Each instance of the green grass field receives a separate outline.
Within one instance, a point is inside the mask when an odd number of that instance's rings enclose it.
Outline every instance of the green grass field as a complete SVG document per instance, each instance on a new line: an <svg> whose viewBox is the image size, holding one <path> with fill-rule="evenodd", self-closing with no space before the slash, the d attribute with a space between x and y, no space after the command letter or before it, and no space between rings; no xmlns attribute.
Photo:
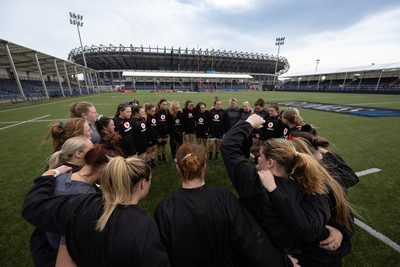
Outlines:
<svg viewBox="0 0 400 267"><path fill-rule="evenodd" d="M247 92L245 93L176 93L154 94L149 93L103 94L0 106L0 146L1 150L0 203L0 266L32 266L29 249L29 238L33 228L21 218L20 211L24 195L31 186L34 178L41 174L51 151L49 143L41 146L41 142L48 132L50 123L67 118L69 104L78 101L88 101L94 103L99 113L108 116L113 116L119 103L137 98L142 104L148 102L155 103L161 98L180 101L182 106L186 100L207 102L207 108L211 107L216 95L222 100L224 108L228 106L228 99L235 96L239 103L247 99L252 105L258 97L263 97L269 102L296 100L315 102L349 104L372 107L400 109L400 95L375 95L319 93L265 92ZM300 109L301 114L304 119L318 128L318 133L331 141L333 150L341 155L356 172L372 168L380 168L380 172L361 177L359 184L349 190L349 199L355 209L363 218L364 222L400 245L400 172L399 164L400 158L399 149L400 117L372 118ZM400 253L370 235L357 226L353 241L353 249L351 254L344 259L344 267L369 266L400 266ZM148 197L139 205L151 215L159 201L179 188L179 180L169 156L169 162L162 165L154 171L152 186ZM221 160L209 164L206 179L207 183L226 187L233 190Z"/></svg>

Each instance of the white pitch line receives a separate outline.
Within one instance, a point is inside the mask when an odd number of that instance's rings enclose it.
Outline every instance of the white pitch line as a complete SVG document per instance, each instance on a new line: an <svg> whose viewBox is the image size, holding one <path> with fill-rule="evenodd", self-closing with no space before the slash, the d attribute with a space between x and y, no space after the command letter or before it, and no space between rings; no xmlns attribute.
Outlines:
<svg viewBox="0 0 400 267"><path fill-rule="evenodd" d="M28 106L17 108L12 109L0 110L0 113L12 111L20 110L24 109L37 107L42 106L56 104L66 102L74 102L72 99L68 99L64 100L58 101L47 103L41 104ZM91 97L97 97L102 95L90 95L88 96L83 96L79 98L79 99ZM78 101L74 101L76 102L80 102Z"/></svg>
<svg viewBox="0 0 400 267"><path fill-rule="evenodd" d="M50 114L43 116L33 119L27 121L23 121L19 123L15 124L0 128L0 130L2 130L13 127L23 124L30 122L46 117L50 116Z"/></svg>
<svg viewBox="0 0 400 267"><path fill-rule="evenodd" d="M400 246L389 238L385 236L379 232L375 230L363 222L355 218L355 224L357 225L370 234L395 250L400 253ZM374 173L381 171L380 169L376 168L372 168L363 171L357 172L356 171L356 175L359 177Z"/></svg>
<svg viewBox="0 0 400 267"><path fill-rule="evenodd" d="M378 172L382 171L381 170L377 168L370 168L372 169L363 170L365 171L356 172L356 175L359 177L370 174Z"/></svg>
<svg viewBox="0 0 400 267"><path fill-rule="evenodd" d="M357 219L355 219L355 224L362 228L363 229L376 238L380 240L386 244L391 247L395 250L400 253L400 246L389 238L380 233L373 229L371 227Z"/></svg>
<svg viewBox="0 0 400 267"><path fill-rule="evenodd" d="M64 121L68 118L64 118L62 119L47 119L43 120L37 119L39 120L29 121L32 122L36 122L34 123L41 122L51 122ZM7 121L5 122L0 122L0 124L16 124L22 122L26 122L24 121Z"/></svg>

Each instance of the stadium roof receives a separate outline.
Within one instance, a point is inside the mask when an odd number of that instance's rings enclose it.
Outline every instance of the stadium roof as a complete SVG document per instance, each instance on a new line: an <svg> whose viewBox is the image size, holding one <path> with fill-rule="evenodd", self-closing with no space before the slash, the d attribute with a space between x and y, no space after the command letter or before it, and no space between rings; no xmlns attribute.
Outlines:
<svg viewBox="0 0 400 267"><path fill-rule="evenodd" d="M254 78L250 75L244 74L230 74L208 73L186 73L178 72L180 73L174 72L176 73L164 72L142 72L124 71L122 75L124 76L141 77L155 77L176 78L211 78L232 79L250 79Z"/></svg>
<svg viewBox="0 0 400 267"><path fill-rule="evenodd" d="M64 63L68 74L75 74L75 66L78 73L82 73L84 66L73 62L64 60L41 52L33 50L17 44L10 42L6 40L0 39L0 69L8 69L13 70L12 64L10 60L9 53L11 54L12 61L14 64L17 71L34 72L39 72L38 66L36 60L36 54L42 72L44 76L49 75L57 75L57 71L55 67L55 61L60 76L65 76Z"/></svg>
<svg viewBox="0 0 400 267"><path fill-rule="evenodd" d="M97 46L93 45L90 47L86 45L83 49L77 48L72 50L69 55L69 60L82 64L84 53L88 67L98 70L123 70L173 72L203 72L209 70L216 71L220 73L261 74L275 74L275 68L277 63L277 72L281 74L287 72L290 66L286 57L271 55L254 53L208 49L204 50L200 49L153 47L145 47L123 46L124 45L115 46L111 45L107 46L103 45Z"/></svg>
<svg viewBox="0 0 400 267"><path fill-rule="evenodd" d="M301 72L295 73L290 73L283 75L280 76L280 78L287 78L305 76L316 76L323 75L336 74L347 73L370 72L400 72L400 62L398 63L381 64L377 64L366 66L352 67L335 69L318 71Z"/></svg>

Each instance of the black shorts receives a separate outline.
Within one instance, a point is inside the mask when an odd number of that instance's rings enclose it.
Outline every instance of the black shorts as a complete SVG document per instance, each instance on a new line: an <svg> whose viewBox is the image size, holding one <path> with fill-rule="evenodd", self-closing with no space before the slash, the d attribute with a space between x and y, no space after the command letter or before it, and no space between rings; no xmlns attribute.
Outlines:
<svg viewBox="0 0 400 267"><path fill-rule="evenodd" d="M140 155L144 153L146 153L147 149L148 148L138 148L136 149L138 154L139 155Z"/></svg>
<svg viewBox="0 0 400 267"><path fill-rule="evenodd" d="M160 132L159 130L158 134L158 138L165 139L169 138L168 137L168 133L169 132L165 131Z"/></svg>
<svg viewBox="0 0 400 267"><path fill-rule="evenodd" d="M153 146L158 144L158 142L157 138L153 137L155 138L147 139L147 147L153 147Z"/></svg>
<svg viewBox="0 0 400 267"><path fill-rule="evenodd" d="M183 134L194 134L195 133L195 129L187 129L183 131Z"/></svg>
<svg viewBox="0 0 400 267"><path fill-rule="evenodd" d="M200 133L196 133L196 138L208 139L206 138L208 138L208 134L207 134L204 132Z"/></svg>
<svg viewBox="0 0 400 267"><path fill-rule="evenodd" d="M211 140L216 140L214 139L219 140L220 140L222 139L224 134L222 133L209 133L208 138Z"/></svg>

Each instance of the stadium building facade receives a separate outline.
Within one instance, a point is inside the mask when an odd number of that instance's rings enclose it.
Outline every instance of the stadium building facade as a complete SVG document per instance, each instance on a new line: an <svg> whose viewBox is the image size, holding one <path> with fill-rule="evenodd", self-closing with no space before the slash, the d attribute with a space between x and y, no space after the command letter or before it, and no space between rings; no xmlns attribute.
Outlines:
<svg viewBox="0 0 400 267"><path fill-rule="evenodd" d="M78 64L83 64L85 56L88 67L98 71L101 84L116 84L123 85L128 89L177 89L181 90L232 89L271 89L273 85L273 78L275 74L275 68L277 64L277 75L285 73L289 70L289 64L287 58L264 54L202 49L145 47L102 45L73 49L70 53L68 59ZM134 71L135 75L129 77L122 75L127 71ZM214 74L209 77L200 74ZM243 78L243 75L250 75L250 78ZM141 71L144 76L139 76Z"/></svg>

